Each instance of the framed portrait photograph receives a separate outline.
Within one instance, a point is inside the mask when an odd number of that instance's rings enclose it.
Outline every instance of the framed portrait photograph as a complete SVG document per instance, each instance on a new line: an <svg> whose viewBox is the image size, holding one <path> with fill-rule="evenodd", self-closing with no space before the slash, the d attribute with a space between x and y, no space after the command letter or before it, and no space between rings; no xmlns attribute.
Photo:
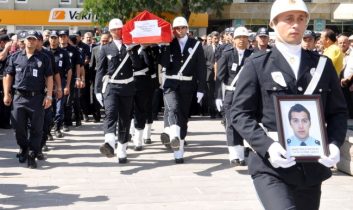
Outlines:
<svg viewBox="0 0 353 210"><path fill-rule="evenodd" d="M327 155L327 136L321 100L319 95L289 95L285 96L275 96L275 108L279 141L281 144L289 153L291 157L295 157L297 162L305 162L316 161L323 155Z"/></svg>

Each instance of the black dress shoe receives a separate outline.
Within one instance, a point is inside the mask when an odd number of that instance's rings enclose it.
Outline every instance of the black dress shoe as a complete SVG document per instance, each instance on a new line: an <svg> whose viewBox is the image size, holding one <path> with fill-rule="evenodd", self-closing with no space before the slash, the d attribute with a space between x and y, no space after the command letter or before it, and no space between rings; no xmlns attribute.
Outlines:
<svg viewBox="0 0 353 210"><path fill-rule="evenodd" d="M33 168L37 168L37 164L35 158L36 158L34 152L32 151L30 151L28 157L28 162L27 160L28 166L28 168L35 169Z"/></svg>
<svg viewBox="0 0 353 210"><path fill-rule="evenodd" d="M184 159L182 158L178 158L180 159L175 159L175 163L178 164L183 164L184 163Z"/></svg>
<svg viewBox="0 0 353 210"><path fill-rule="evenodd" d="M19 152L19 153L16 154L16 156L19 160L19 163L25 163L28 157L28 149L23 149L21 148Z"/></svg>
<svg viewBox="0 0 353 210"><path fill-rule="evenodd" d="M144 144L152 144L152 143L151 139L144 139Z"/></svg>
<svg viewBox="0 0 353 210"><path fill-rule="evenodd" d="M135 146L134 149L134 151L142 151L143 147L142 149L142 146Z"/></svg>
<svg viewBox="0 0 353 210"><path fill-rule="evenodd" d="M78 127L82 125L81 120L77 120L75 126Z"/></svg>
<svg viewBox="0 0 353 210"><path fill-rule="evenodd" d="M49 132L47 136L48 136L48 140L51 141L54 139L51 133Z"/></svg>
<svg viewBox="0 0 353 210"><path fill-rule="evenodd" d="M126 157L124 158L118 158L118 163L121 164L126 164L127 162L127 158Z"/></svg>
<svg viewBox="0 0 353 210"><path fill-rule="evenodd" d="M63 131L66 132L70 131L69 126L65 125L63 127Z"/></svg>
<svg viewBox="0 0 353 210"><path fill-rule="evenodd" d="M59 130L58 130L54 132L56 133L55 134L56 138L63 138L64 137L63 133Z"/></svg>
<svg viewBox="0 0 353 210"><path fill-rule="evenodd" d="M239 159L234 159L230 161L230 164L233 166L239 166L240 164L240 163Z"/></svg>
<svg viewBox="0 0 353 210"><path fill-rule="evenodd" d="M100 146L100 150L101 154L105 155L106 157L110 158L114 157L114 150L108 143L104 143L104 144Z"/></svg>
<svg viewBox="0 0 353 210"><path fill-rule="evenodd" d="M171 149L170 143L170 139L168 134L166 133L161 133L161 136L160 136L162 144L164 144L167 149Z"/></svg>
<svg viewBox="0 0 353 210"><path fill-rule="evenodd" d="M46 159L45 155L41 152L39 154L38 152L37 159L40 160L45 160Z"/></svg>
<svg viewBox="0 0 353 210"><path fill-rule="evenodd" d="M246 160L242 160L239 162L239 166L246 166L247 165L245 161Z"/></svg>
<svg viewBox="0 0 353 210"><path fill-rule="evenodd" d="M170 143L171 148L175 151L179 150L180 145L180 141L178 137L176 137L172 139Z"/></svg>
<svg viewBox="0 0 353 210"><path fill-rule="evenodd" d="M49 151L49 147L48 149L47 145L45 145L42 147L42 151L46 151L45 152Z"/></svg>
<svg viewBox="0 0 353 210"><path fill-rule="evenodd" d="M13 127L11 125L7 124L3 125L1 125L0 128L5 129L10 129Z"/></svg>

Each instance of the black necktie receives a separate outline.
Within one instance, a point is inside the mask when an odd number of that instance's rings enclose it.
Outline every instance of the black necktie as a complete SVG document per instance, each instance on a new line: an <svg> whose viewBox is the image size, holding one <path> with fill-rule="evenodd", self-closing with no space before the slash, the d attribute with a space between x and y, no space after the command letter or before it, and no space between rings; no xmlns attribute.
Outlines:
<svg viewBox="0 0 353 210"><path fill-rule="evenodd" d="M305 142L301 142L300 146L306 146L306 143Z"/></svg>

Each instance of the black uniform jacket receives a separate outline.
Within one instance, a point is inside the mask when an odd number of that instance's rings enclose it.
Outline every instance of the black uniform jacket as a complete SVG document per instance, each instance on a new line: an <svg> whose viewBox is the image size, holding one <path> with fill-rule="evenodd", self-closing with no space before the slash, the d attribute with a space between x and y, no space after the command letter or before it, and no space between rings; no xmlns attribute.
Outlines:
<svg viewBox="0 0 353 210"><path fill-rule="evenodd" d="M120 64L124 59L127 53L131 54L130 55L126 62L120 70L116 77L111 79L119 80L128 79L133 77L133 68L137 69L141 69L141 63L136 48L134 48L128 52L125 45L122 45L120 51L113 41L108 44L104 45L101 49L99 55L98 69L96 75L95 93L101 93L103 84L102 80L105 75L112 76ZM135 86L134 82L131 82L127 84L111 84L113 83L108 84L106 94L110 88L113 88L115 93L125 96L132 96L135 92Z"/></svg>
<svg viewBox="0 0 353 210"><path fill-rule="evenodd" d="M198 91L199 92L205 93L206 79L206 63L202 46L201 42L181 75L186 76L192 76L192 82L188 81L183 81L172 79L166 79L164 85L164 89L171 89L176 90L178 89L182 92ZM197 42L197 40L190 38L188 38L185 44L183 52L181 52L179 43L177 38L174 38L170 44L170 54L168 54L168 50L162 50L162 66L166 68L166 75L177 75L179 71L188 57Z"/></svg>
<svg viewBox="0 0 353 210"><path fill-rule="evenodd" d="M297 81L291 68L277 48L275 47L270 51L255 55L248 59L241 74L234 94L231 112L232 121L233 125L242 136L243 138L247 140L255 152L250 154L249 159L249 173L254 176L259 173L268 173L281 178L287 183L298 185L311 185L318 184L332 175L330 169L316 162L312 163L297 163L296 165L286 169L282 168L273 168L268 159L268 149L274 141L268 136L259 124L260 123L270 131L277 131L274 101L274 95L303 95L312 78L310 70L317 67L320 56L310 51L302 50L300 66ZM323 73L313 93L321 95L321 99L323 106L324 116L327 126L328 143L332 143L340 147L343 143L345 138L347 126L347 112L346 103L340 88L340 84L331 60L327 59ZM271 76L271 72L281 72L288 87L284 87L276 83Z"/></svg>
<svg viewBox="0 0 353 210"><path fill-rule="evenodd" d="M245 62L250 56L253 52L250 50L246 49L243 56L242 61L239 61L239 57L238 53L236 49L230 46L227 46L218 62L217 81L216 86L216 90L217 98L221 99L222 97L222 86L221 84L223 83L228 86L231 85L231 84L233 80L242 68ZM232 68L236 66L236 68Z"/></svg>

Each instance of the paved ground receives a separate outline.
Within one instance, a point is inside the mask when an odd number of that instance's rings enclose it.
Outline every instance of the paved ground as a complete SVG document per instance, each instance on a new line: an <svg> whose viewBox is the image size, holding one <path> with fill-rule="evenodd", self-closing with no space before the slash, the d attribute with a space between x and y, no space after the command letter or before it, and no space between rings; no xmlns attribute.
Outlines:
<svg viewBox="0 0 353 210"><path fill-rule="evenodd" d="M258 201L249 175L245 166L237 169L231 168L227 160L224 131L219 121L195 118L189 123L190 132L188 138L189 145L186 149L185 158L186 163L182 165L174 165L172 154L163 147L158 139L162 126L162 121L157 121L153 126L152 145L146 146L144 150L140 152L128 151L129 164L123 165L117 164L117 158L108 159L99 154L98 147L103 141L102 124L86 123L82 126L67 133L64 139L56 140L49 143L51 151L47 153L48 160L39 162L38 170L32 170L19 163L15 157L17 150L12 130L0 130L0 209L89 209L102 210L100 209L133 210L147 209L154 210L229 210L255 210L262 209ZM331 210L335 209L346 210L353 209L353 178L337 171L333 177L324 183L321 206L321 210Z"/></svg>

